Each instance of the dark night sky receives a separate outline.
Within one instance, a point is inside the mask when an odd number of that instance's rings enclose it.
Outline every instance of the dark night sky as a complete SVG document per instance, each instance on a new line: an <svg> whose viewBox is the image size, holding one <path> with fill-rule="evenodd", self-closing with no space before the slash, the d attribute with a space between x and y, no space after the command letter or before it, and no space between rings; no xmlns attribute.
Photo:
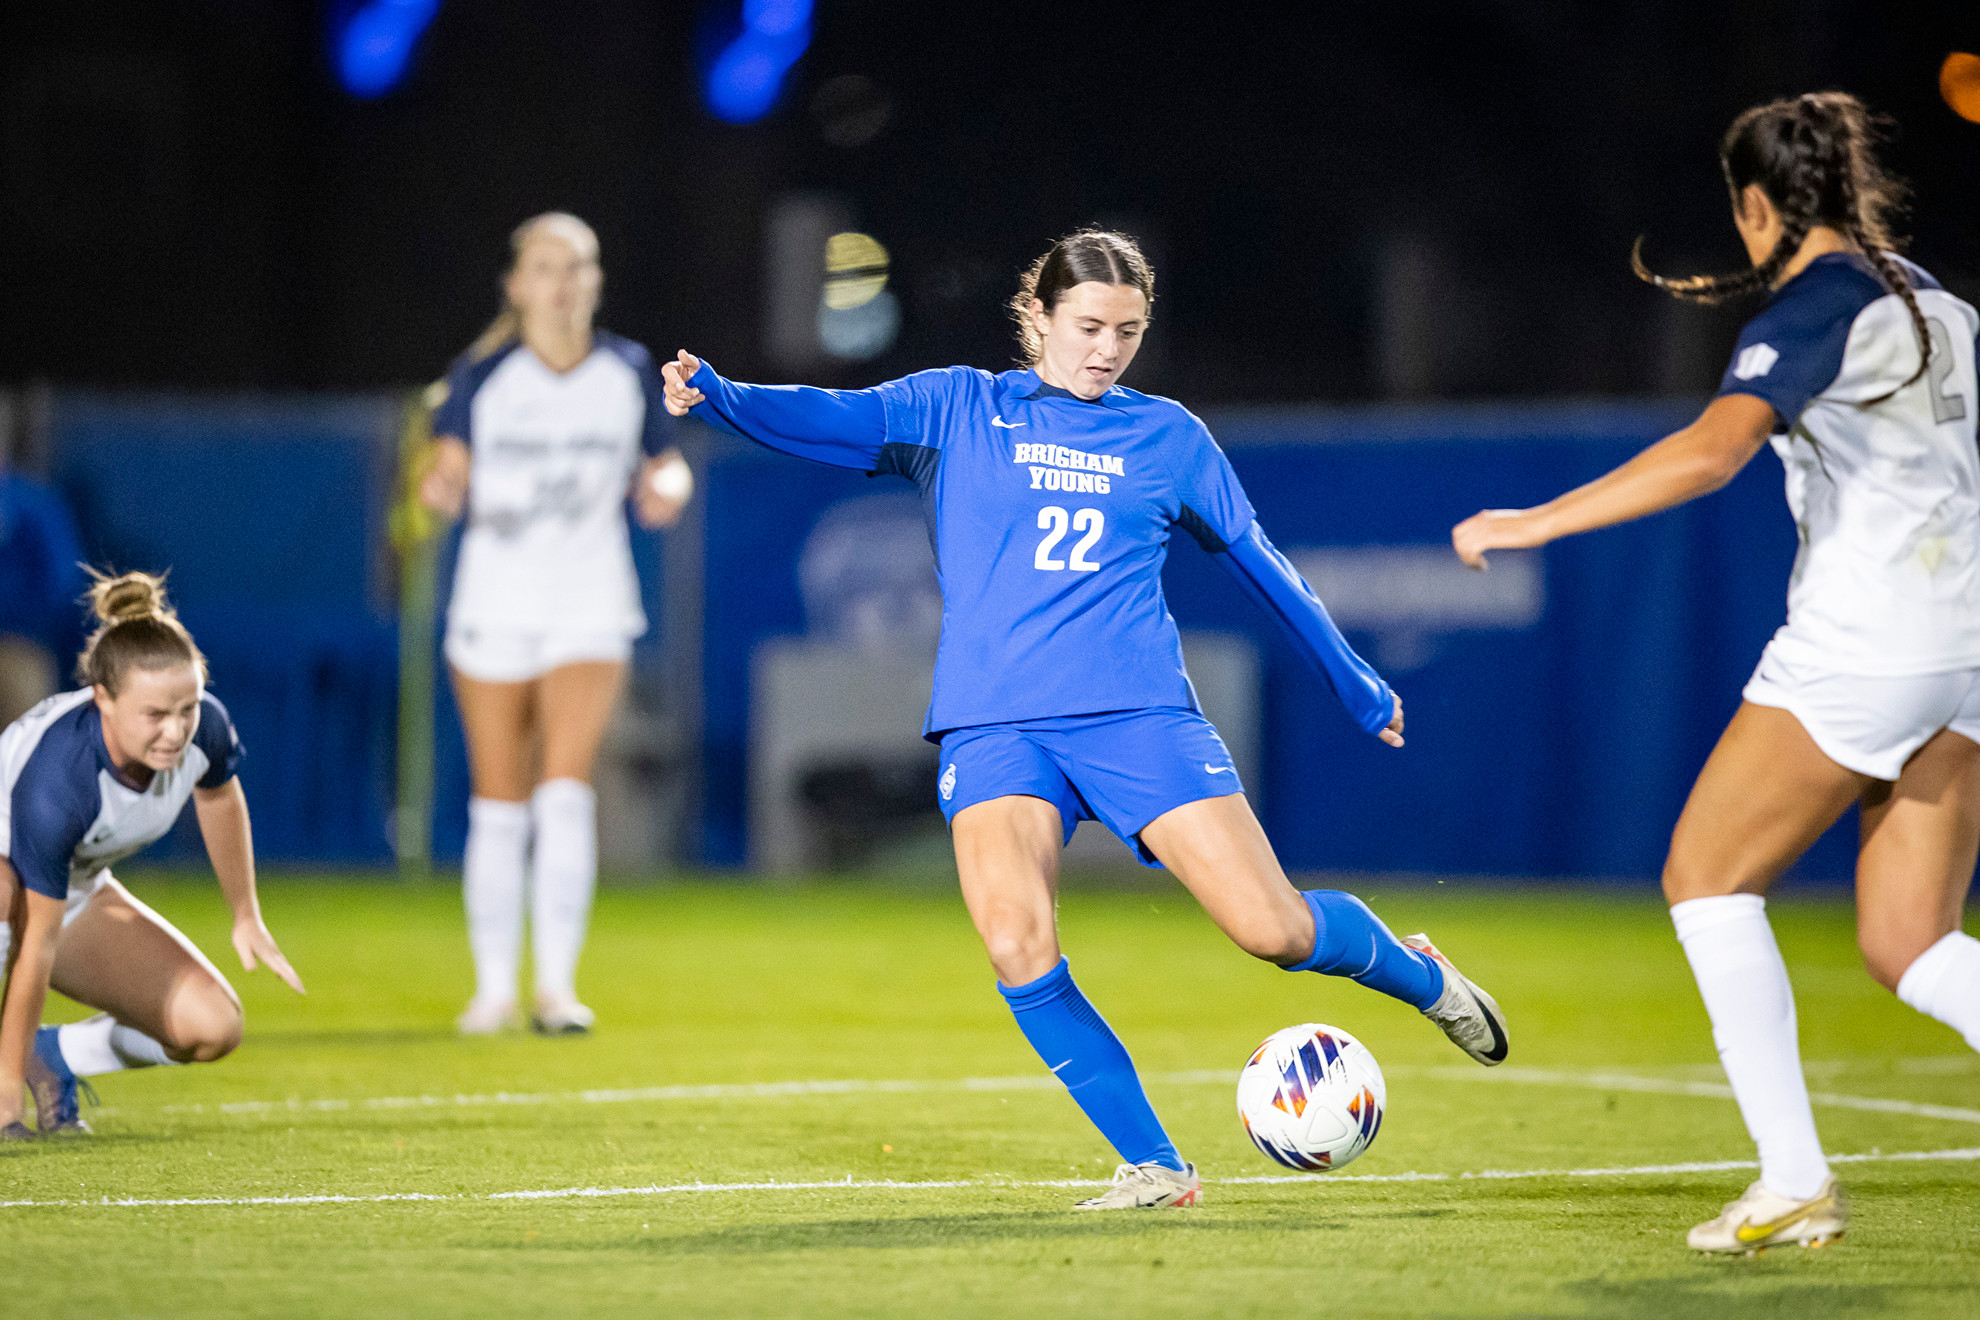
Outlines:
<svg viewBox="0 0 1980 1320"><path fill-rule="evenodd" d="M1728 268L1740 260L1713 158L1718 133L1741 107L1777 94L1841 86L1900 117L1891 159L1917 186L1914 255L1970 298L1980 289L1980 127L1957 120L1936 96L1936 68L1948 49L1980 50L1980 5L1812 0L1225 6L911 5L888 0L819 0L816 37L774 116L747 129L715 124L698 105L695 52L725 5L586 0L450 0L427 35L406 84L381 102L358 103L337 88L324 53L326 7L245 0L15 0L0 20L1 383L339 388L405 384L435 375L491 314L507 230L537 210L571 208L600 229L608 278L605 323L664 352L685 343L738 375L760 374L762 216L769 198L797 188L833 191L892 250L905 327L892 352L823 380L851 385L950 361L1005 366L1012 344L999 308L1017 269L1058 232L1096 219L1140 233L1158 262L1157 331L1131 383L1197 401L1646 393L1709 388L1741 312L1674 309L1627 274L1629 242L1646 231L1651 259L1669 269ZM819 86L841 74L865 74L890 102L888 124L863 146L833 146L811 106ZM1393 367L1397 306L1414 307L1412 372Z"/></svg>

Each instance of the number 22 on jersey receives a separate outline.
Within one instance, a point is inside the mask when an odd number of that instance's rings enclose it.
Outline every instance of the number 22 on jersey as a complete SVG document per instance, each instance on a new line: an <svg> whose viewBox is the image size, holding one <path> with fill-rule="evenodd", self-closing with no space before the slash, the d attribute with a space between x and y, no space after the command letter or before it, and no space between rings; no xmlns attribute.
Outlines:
<svg viewBox="0 0 1980 1320"><path fill-rule="evenodd" d="M1101 566L1087 557L1104 533L1105 516L1098 508L1082 508L1071 513L1059 506L1045 506L1038 512L1037 527L1046 533L1037 547L1033 563L1038 570L1053 571L1096 572ZM1071 548L1067 559L1054 558L1054 552L1069 530L1085 534Z"/></svg>

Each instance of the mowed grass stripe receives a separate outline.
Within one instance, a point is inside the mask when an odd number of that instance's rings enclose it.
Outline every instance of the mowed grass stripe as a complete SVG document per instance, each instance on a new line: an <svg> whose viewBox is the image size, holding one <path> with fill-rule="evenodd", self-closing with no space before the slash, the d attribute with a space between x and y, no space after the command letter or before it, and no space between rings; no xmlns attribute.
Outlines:
<svg viewBox="0 0 1980 1320"><path fill-rule="evenodd" d="M156 1113L256 1115L459 1107L596 1104L888 1094L1037 1091L1058 1089L1058 1079L1047 1076L1007 1076L940 1080L888 1079L836 1079L619 1088L570 1091L244 1101L160 1106ZM1732 1099L1732 1088L1722 1083L1650 1077L1611 1070L1544 1069L1503 1066L1489 1071L1459 1067L1404 1067L1385 1069L1388 1076L1464 1082L1489 1082ZM1980 1124L1980 1109L1826 1092L1809 1093L1814 1105ZM1149 1074L1144 1080L1157 1085L1235 1085L1236 1074L1218 1069ZM144 1112L131 1106L102 1112Z"/></svg>
<svg viewBox="0 0 1980 1320"><path fill-rule="evenodd" d="M332 1193L257 1197L120 1198L0 1201L0 1208L142 1208L267 1207L372 1204L404 1202L535 1201L719 1193L845 1190L904 1191L1095 1188L1108 1185L1097 1179L1016 1180L1012 1179L925 1180L857 1179L850 1177L836 1180L804 1181L697 1182L666 1185L538 1189L475 1194L397 1193L354 1195ZM1414 1172L1374 1175L1316 1174L1269 1175L1203 1179L1207 1185L1239 1186L1320 1183L1373 1183L1444 1182L1656 1176L1758 1169L1757 1160L1688 1162L1613 1168L1466 1171L1458 1173ZM1830 1163L1849 1164L1892 1162L1980 1162L1980 1147L1928 1151L1830 1154Z"/></svg>

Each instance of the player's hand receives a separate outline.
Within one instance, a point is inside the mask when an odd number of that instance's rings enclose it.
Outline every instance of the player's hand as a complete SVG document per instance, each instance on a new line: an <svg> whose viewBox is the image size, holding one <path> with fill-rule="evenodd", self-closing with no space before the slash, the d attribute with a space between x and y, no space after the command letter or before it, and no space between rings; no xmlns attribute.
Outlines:
<svg viewBox="0 0 1980 1320"><path fill-rule="evenodd" d="M691 470L678 449L670 449L662 454L645 460L637 475L633 497L636 517L643 528L653 530L669 527L677 522L693 494L694 482Z"/></svg>
<svg viewBox="0 0 1980 1320"><path fill-rule="evenodd" d="M1404 739L1402 733L1404 725L1403 703L1399 695L1391 691L1394 704L1394 714L1392 720L1378 735L1381 740L1392 747L1400 748L1404 746Z"/></svg>
<svg viewBox="0 0 1980 1320"><path fill-rule="evenodd" d="M689 385L688 380L702 367L700 360L685 350L680 350L676 360L663 365L664 399L667 411L674 416L686 416L690 409L705 400L703 393Z"/></svg>
<svg viewBox="0 0 1980 1320"><path fill-rule="evenodd" d="M265 965L300 995L306 993L304 986L261 919L256 916L235 921L231 941L246 971L254 971L259 963Z"/></svg>
<svg viewBox="0 0 1980 1320"><path fill-rule="evenodd" d="M1533 510L1484 510L1452 528L1452 542L1457 555L1467 568L1482 572L1488 568L1486 552L1501 549L1522 549L1545 545L1550 539Z"/></svg>
<svg viewBox="0 0 1980 1320"><path fill-rule="evenodd" d="M418 484L418 498L430 509L450 519L459 517L465 502L471 467L471 457L467 446L455 437L447 436L439 439L428 451L425 459L426 469Z"/></svg>

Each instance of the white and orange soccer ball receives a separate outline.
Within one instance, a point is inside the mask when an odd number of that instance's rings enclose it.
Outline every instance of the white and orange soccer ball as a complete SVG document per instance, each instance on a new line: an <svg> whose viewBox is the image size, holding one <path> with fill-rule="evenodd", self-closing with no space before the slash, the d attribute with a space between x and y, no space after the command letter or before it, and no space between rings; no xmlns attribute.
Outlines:
<svg viewBox="0 0 1980 1320"><path fill-rule="evenodd" d="M1340 1169L1363 1153L1378 1134L1386 1104L1386 1082L1372 1053L1350 1033L1324 1024L1305 1024L1276 1031L1257 1048L1241 1072L1237 1088L1237 1109L1251 1140L1265 1154L1288 1168L1316 1172Z"/></svg>

